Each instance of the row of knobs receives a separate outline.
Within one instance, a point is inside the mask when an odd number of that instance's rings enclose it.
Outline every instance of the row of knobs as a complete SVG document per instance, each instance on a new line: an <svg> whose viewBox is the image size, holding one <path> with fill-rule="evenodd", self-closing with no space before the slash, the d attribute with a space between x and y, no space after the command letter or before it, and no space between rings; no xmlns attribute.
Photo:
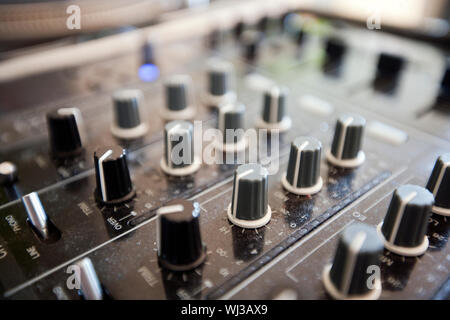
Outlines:
<svg viewBox="0 0 450 320"><path fill-rule="evenodd" d="M94 162L97 184L96 196L99 201L106 204L115 204L128 200L134 196L134 192L126 161L126 151L120 147L117 146L97 149L94 154ZM299 137L292 142L289 159L288 169L282 180L283 187L292 193L307 195L317 193L321 188L323 183L320 174L321 151L322 147L321 142L312 137ZM164 131L164 155L160 163L161 169L169 175L180 176L194 173L200 166L200 159L196 158L194 151L193 126L190 122L177 120L166 123ZM329 161L334 164L345 167L359 165L364 158L364 154L361 148L361 137L365 120L355 115L351 116L345 115L337 120L335 136L329 152ZM261 186L266 183L267 175L263 168L249 170L244 166L237 169L236 181L243 184L242 189L236 184L236 190L240 189L243 194L247 194L245 184L249 185L248 189L259 191L250 202L259 204L263 198L259 190L266 190ZM245 109L235 108L231 110L222 110L219 117L219 129L222 125L222 130L232 128L237 130L238 117ZM253 186L248 180L260 184L260 186ZM259 179L254 178L257 171L259 175ZM247 166L259 166L254 163ZM239 170L246 170L241 175ZM239 144L240 140L234 143Z"/></svg>
<svg viewBox="0 0 450 320"><path fill-rule="evenodd" d="M47 114L47 123L51 154L56 158L65 158L74 157L82 154L84 150L83 146L86 138L80 109L75 108L60 108ZM109 130L118 139L127 140L138 139L144 136L148 131L148 125L141 120L140 109L143 102L143 95L141 91L136 89L122 89L113 93L112 97L113 103L113 120ZM192 119L195 114L192 95L192 79L186 75L174 75L165 81L165 90L166 106L160 110L161 117L166 120L183 120ZM211 107L217 107L235 101L235 94L231 89L231 80L232 66L228 62L218 61L211 61L208 70L208 89L204 97L205 103Z"/></svg>
<svg viewBox="0 0 450 320"><path fill-rule="evenodd" d="M95 151L94 158L97 185L96 192L96 198L100 203L114 205L131 199L135 194L128 168L126 158L126 151L119 146L105 148L100 148ZM323 184L320 174L320 169L322 146L319 140L312 137L299 137L292 140L287 171L281 181L284 188L289 192L300 195L309 195L319 192ZM246 208L239 210L239 194L250 194L250 207L266 208L263 204L267 199L266 191L267 175L263 169L249 168L236 170L234 200L230 206L229 213L230 220L243 227L258 227L270 221L270 209L259 209L250 214ZM165 143L164 156L161 160L161 169L171 175L179 176L194 173L200 166L200 161L194 156L193 135L193 127L191 123L186 121L172 121L165 125ZM364 161L365 156L361 148L365 121L361 116L345 114L337 120L334 137L331 146L326 155L329 162L334 165L346 168L358 166ZM432 208L433 212L446 216L450 215L450 202L448 197L450 177L450 154L445 154L438 158L426 188L431 192L435 202ZM225 107L221 109L219 120L219 127L236 129L240 127L240 119L245 110L243 106L229 110ZM76 121L80 118L75 109L66 109L48 115L49 119L58 124L62 123L69 118ZM0 171L1 176L7 178L13 176L10 166L2 164ZM57 135L51 134L51 138L59 145L63 145ZM67 131L73 131L77 126L60 126ZM81 138L78 134L77 143L73 144L79 150ZM182 156L178 158L173 156L179 150L183 150ZM57 151L67 154L70 150L61 148ZM388 223L385 223L382 230L387 228ZM385 237L391 240L391 235ZM413 223L417 225L424 225L419 223ZM245 170L241 175L240 170Z"/></svg>
<svg viewBox="0 0 450 320"><path fill-rule="evenodd" d="M205 103L209 106L219 108L219 128L224 133L229 129L235 130L243 127L245 108L241 103L236 102L236 94L231 88L231 78L233 68L230 63L220 60L214 60L209 63L208 72L209 85L207 92L204 96ZM47 114L47 120L51 152L56 158L61 158L79 155L83 152L83 145L85 138L81 114L77 108L61 108ZM142 91L133 89L122 89L113 94L114 119L110 129L114 136L120 139L137 139L144 136L148 130L147 124L141 121L139 109L143 99ZM161 109L161 116L167 120L187 120L192 118L195 112L192 102L191 93L191 80L188 76L176 75L168 79L165 84L166 98L166 107ZM283 131L288 130L291 126L291 119L286 113L286 107L288 91L285 87L274 86L267 89L264 94L262 113L255 125L259 128ZM350 130L361 131L348 134L352 136L347 138L343 147L338 140L343 140L343 136L336 136L332 151L335 157L330 156L330 161L335 159L343 166L354 166L357 161L363 162L363 158L353 161L341 161L347 158L353 158L351 147L359 148L357 139L362 137L363 120L358 118L339 122L342 135L347 135L347 127L350 120ZM231 146L223 146L224 151L228 151ZM236 148L245 147L245 142Z"/></svg>
<svg viewBox="0 0 450 320"><path fill-rule="evenodd" d="M410 257L419 256L425 253L428 247L428 239L426 233L432 207L435 202L433 195L428 189L414 185L402 185L394 191L391 201L384 219L376 228L362 224L356 224L346 228L340 237L333 262L324 268L322 278L327 294L336 299L376 299L380 296L382 288L379 275L380 267L380 257L384 248L398 255Z"/></svg>
<svg viewBox="0 0 450 320"><path fill-rule="evenodd" d="M403 185L394 192L386 216L377 229L361 224L353 225L345 229L340 238L333 263L325 267L323 274L324 287L331 296L338 299L376 299L382 293L378 277L374 281L371 288L367 285L368 268L379 265L379 257L384 247L394 253L405 256L417 256L423 254L428 246L428 240L425 234L428 221L432 208L441 208L442 202L435 201L434 195L447 190L448 186L450 154L445 154L438 159L426 188L412 185ZM200 229L200 208L198 204L182 199L172 201L158 210L157 231L157 250L160 265L168 270L183 271L194 269L205 261L205 245L202 241ZM228 218L232 224L245 228L258 228L268 223L271 217L271 209L268 203L268 171L259 164L244 164L237 168L234 175L233 191L228 210ZM118 147L95 152L97 184L96 196L99 201L105 203L119 203L135 196L128 170L125 151ZM33 193L24 197L23 200L31 222L45 236L48 232L46 215L37 195ZM89 291L85 297L98 298L102 294L96 281L90 283L92 276L86 275L85 290ZM90 261L79 261L87 274L94 273ZM308 139L302 138L295 141L302 146ZM315 144L319 151L321 145ZM106 176L112 177L101 181ZM445 177L447 183L442 184Z"/></svg>
<svg viewBox="0 0 450 320"><path fill-rule="evenodd" d="M390 93L395 89L399 80L401 71L407 62L400 56L387 53L381 53L378 58L376 69L372 84L375 89L383 92ZM328 74L334 76L339 76L342 72L342 68L343 62L348 51L345 41L335 36L331 36L325 40L323 45L324 57L322 68ZM234 33L240 44L243 50L242 55L245 60L253 63L257 60L259 48L264 37L264 28L260 26L258 29L248 28L241 22L235 26ZM293 14L283 22L286 30L293 38L297 45L302 45L305 39L305 33L302 27L302 18Z"/></svg>
<svg viewBox="0 0 450 320"><path fill-rule="evenodd" d="M433 195L427 189L412 185L403 185L394 192L386 216L377 229L363 224L352 224L341 233L333 262L324 267L322 278L326 290L330 296L336 299L377 299L381 293L381 280L378 272L378 277L369 278L380 266L380 257L384 247L392 252L406 256L415 256L423 254L427 248L428 241L425 235L427 224L434 201ZM201 238L200 225L200 205L194 202L178 199L170 202L157 211L157 254L160 265L164 268L176 272L192 270L202 264L206 258L206 247ZM270 221L271 209L268 203L268 191L267 170L258 164L246 164L239 167L235 172L232 197L228 210L228 218L232 223L244 228L258 228ZM83 286L94 299L102 296L98 281L95 276ZM80 263L85 269L85 273L94 273L90 260L83 259Z"/></svg>
<svg viewBox="0 0 450 320"><path fill-rule="evenodd" d="M425 253L429 245L429 241L426 235L429 219L432 212L446 216L450 215L450 201L448 196L450 189L450 154L446 153L438 158L425 188L415 185L402 185L394 191L386 214L383 220L376 228L361 224L357 224L346 228L340 237L333 262L324 268L322 277L325 289L330 296L336 299L376 299L380 296L382 288L379 277L369 278L375 271L374 267L380 268L380 256L384 248L400 256L413 257L419 256Z"/></svg>
<svg viewBox="0 0 450 320"><path fill-rule="evenodd" d="M188 271L194 269L202 264L206 258L206 247L202 240L200 230L200 208L198 203L180 199L171 201L157 211L157 252L159 265L167 270L178 272ZM109 298L98 277L91 259L86 257L74 263L79 269L80 296L86 300L100 300Z"/></svg>
<svg viewBox="0 0 450 320"><path fill-rule="evenodd" d="M82 124L81 114L77 108L62 108L47 115L48 129L52 154L57 157L64 157L76 155L82 152L83 131L79 128ZM114 108L114 119L111 129L112 134L120 139L136 139L144 136L148 129L147 124L140 122L139 107L142 102L142 94L139 90L129 89L123 89L113 94ZM171 120L191 119L195 113L195 109L192 104L191 92L192 80L186 75L177 75L168 79L165 84L166 107L161 110L162 119ZM208 106L217 107L235 102L236 95L232 88L231 82L233 68L230 63L217 59L212 59L208 65L208 87L203 100ZM285 114L285 104L286 92L284 88L275 87L270 89L265 93L264 107L262 118L258 120L257 126L272 129L286 130L291 126L290 119ZM377 73L374 79L375 88L380 82L388 92L397 82L399 72L405 64L402 58L388 54L382 53L379 58L377 66ZM332 65L331 70L339 70L336 66L340 64L346 49L344 44L340 39L331 38L326 41L324 49L326 54L325 66ZM242 33L242 40L250 55L254 55L261 37L257 31L248 30ZM448 77L443 76L443 87L445 81Z"/></svg>
<svg viewBox="0 0 450 320"><path fill-rule="evenodd" d="M364 283L365 268L377 264L377 258L383 247L397 254L412 256L423 254L429 245L425 233L430 210L443 215L449 215L450 204L447 196L450 178L449 166L450 154L445 154L437 160L426 189L407 185L396 190L383 223L375 231L366 226L354 226L345 231L340 240L333 263L324 270L324 283L328 293L335 298L376 298L380 292L380 285L374 284L375 291ZM197 205L183 200L177 200L158 210L158 256L161 265L169 270L178 271L189 270L201 264L205 258L205 247L201 239L199 223L199 210ZM257 164L247 164L239 167L235 172L232 196L227 214L231 223L244 228L259 228L271 220L271 209L268 203L268 174L266 169ZM95 193L97 200L104 204L118 204L129 200L135 195L126 160L126 153L121 147L99 148L94 155L97 186ZM322 148L320 141L311 137L298 137L292 141L287 171L281 182L285 189L296 194L313 194L321 190L323 182L320 176L320 163ZM361 148L365 122L361 116L345 114L337 120L332 144L326 155L329 162L339 167L350 168L361 165L366 157ZM161 165L162 169L169 174L178 175L190 174L198 168L193 151L193 128L191 123L184 121L172 121L165 125L165 150ZM284 111L286 93L283 89L272 89L265 94L262 123L279 125L287 120ZM240 103L223 105L219 110L219 127L222 131L243 128L243 116L246 108ZM36 194L31 194L23 198L31 223L45 239L48 233L48 220ZM76 110L68 108L49 115L49 121L77 123L80 118ZM184 144L183 150L189 150L178 163L171 155L180 143ZM82 136L78 134L72 149L79 153ZM63 145L58 134L49 134L55 146ZM76 125L61 125L70 133L76 132ZM63 155L71 154L71 150L60 148L52 149ZM138 117L125 117L129 124Z"/></svg>
<svg viewBox="0 0 450 320"><path fill-rule="evenodd" d="M325 268L323 278L325 288L332 297L346 299L377 298L381 291L380 284L375 283L372 290L366 285L363 269L380 263L378 257L384 247L395 253L406 256L415 256L423 254L429 245L425 234L428 220L431 210L442 215L450 215L450 202L448 197L450 176L450 153L438 158L426 188L409 185L402 186L395 191L385 218L376 230L364 225L355 225L348 228L341 235L333 263ZM165 268L175 271L191 270L205 261L205 246L201 239L198 204L183 200L174 200L158 210L158 229L157 242L159 262ZM233 191L227 214L231 223L244 228L260 228L271 220L271 209L268 203L268 171L258 164L247 164L238 167L234 174ZM127 165L126 151L119 147L99 148L94 155L97 187L95 191L96 198L101 204L111 205L125 202L134 197L135 193ZM309 195L320 191L323 182L320 176L320 163L322 148L320 141L311 137L299 137L292 141L287 171L282 180L283 187L291 193ZM180 175L191 174L200 167L193 153L193 128L190 122L176 120L165 125L165 149L161 167L167 174ZM359 166L364 162L365 156L361 148L365 121L361 116L346 114L337 119L334 137L326 156L330 163L339 167L350 168ZM58 157L78 155L83 152L82 121L78 110L74 108L62 108L47 115L52 154ZM123 138L134 138L146 132L147 128L140 121L138 107L142 97L138 91L128 90L116 94L114 98L115 120L110 131ZM216 79L210 89L211 96L208 101L220 107L218 125L221 130L243 128L244 105L230 102L234 99L220 84L229 81L211 73L211 77ZM285 113L286 92L283 88L273 87L265 93L263 111L259 127L280 129L289 128L290 120ZM23 201L31 223L45 239L48 233L48 220L37 195L33 193L24 197ZM175 111L176 106L183 105L190 109L183 94L177 96L176 86L185 80L176 79L172 86L167 87L170 104ZM98 283L87 281L83 294L88 298L100 298L102 294ZM86 279L92 278L95 273L89 260L83 260L79 263L86 273ZM182 150L189 150L178 162L171 156L180 143L184 144ZM238 145L240 141L237 137L233 144Z"/></svg>
<svg viewBox="0 0 450 320"><path fill-rule="evenodd" d="M201 264L205 259L205 246L201 240L199 217L200 210L198 204L183 200L175 200L158 210L158 233L157 240L159 261L162 266L170 270L177 271L189 270ZM268 204L268 171L259 164L247 164L239 167L235 172L233 193L228 210L228 217L232 223L245 228L258 228L268 223L271 217L271 210ZM99 148L94 152L94 159L97 186L95 192L95 196L98 202L107 205L114 205L125 202L134 197L135 193L128 168L126 151L120 147ZM320 143L312 138L303 138L294 140L290 158L295 159L290 165L288 176L296 174L301 177L296 185L300 186L307 185L315 180L316 176L304 178L302 172L308 172L307 168L300 165L299 159L309 159L308 153L312 152L314 162L320 161ZM36 193L24 196L23 201L31 223L44 239L48 236L48 219ZM179 143L186 141L192 141L192 124L184 121L174 121L168 123L165 128L166 141L175 141ZM177 143L165 143L165 155L161 162L168 164L169 170L185 170L182 164L174 164L169 155ZM88 292L83 294L88 298L99 298L102 292L98 286L97 281L83 285ZM93 276L93 269L89 260L82 260L79 265L85 269L86 279ZM318 173L320 169L317 164L313 171ZM191 155L187 162L194 161ZM298 152L304 152L302 156L298 156ZM319 152L318 156L314 156L314 152ZM308 146L303 145L307 142Z"/></svg>
<svg viewBox="0 0 450 320"><path fill-rule="evenodd" d="M236 101L236 94L231 88L231 80L233 67L230 63L219 60L213 60L208 67L208 89L204 97L204 103L210 107L219 108L219 128L224 133L229 129L236 130L244 127L245 106ZM51 154L57 158L73 157L82 154L84 150L83 145L86 139L81 112L76 108L61 108L47 114L47 122ZM130 140L142 138L148 131L148 125L141 121L140 110L143 98L142 91L135 89L122 89L115 92L112 97L113 101L113 121L110 127L111 133L117 138L123 140ZM169 78L165 83L166 106L160 110L161 117L168 121L176 120L180 121L192 119L195 114L195 108L192 103L192 80L186 75L177 75ZM271 130L287 131L291 126L291 120L286 113L286 106L288 89L278 86L274 86L265 90L261 117L257 120L256 127ZM227 151L234 146L218 145ZM246 147L243 141L237 149Z"/></svg>

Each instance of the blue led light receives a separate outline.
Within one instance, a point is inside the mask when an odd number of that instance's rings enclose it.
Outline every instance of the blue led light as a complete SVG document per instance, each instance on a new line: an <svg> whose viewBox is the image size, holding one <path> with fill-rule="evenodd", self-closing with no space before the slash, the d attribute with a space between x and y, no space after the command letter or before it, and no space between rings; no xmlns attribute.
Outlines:
<svg viewBox="0 0 450 320"><path fill-rule="evenodd" d="M160 73L159 69L156 65L147 63L140 66L138 71L138 75L141 80L145 82L150 82L154 81L158 78Z"/></svg>

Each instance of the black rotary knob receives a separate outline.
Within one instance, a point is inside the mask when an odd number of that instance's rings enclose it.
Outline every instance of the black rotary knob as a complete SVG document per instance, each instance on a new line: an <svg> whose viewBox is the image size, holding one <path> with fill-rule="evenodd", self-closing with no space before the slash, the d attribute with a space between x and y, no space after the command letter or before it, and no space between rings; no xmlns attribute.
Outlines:
<svg viewBox="0 0 450 320"><path fill-rule="evenodd" d="M14 163L7 161L5 161L0 163L0 185L5 186L10 185L17 181L18 177L18 171L17 167Z"/></svg>
<svg viewBox="0 0 450 320"><path fill-rule="evenodd" d="M339 117L336 123L334 136L331 148L327 153L327 158L330 163L336 166L346 168L353 168L362 164L365 159L365 153L361 150L362 146L365 123L366 122L364 118L358 115L350 114L344 114Z"/></svg>
<svg viewBox="0 0 450 320"><path fill-rule="evenodd" d="M164 156L161 160L160 164L163 171L169 175L182 176L192 174L200 168L200 160L195 155L193 133L193 125L187 121L178 120L169 122L165 125L164 134Z"/></svg>
<svg viewBox="0 0 450 320"><path fill-rule="evenodd" d="M181 75L174 75L168 78L165 82L165 87L166 107L162 111L162 117L167 120L174 120L191 119L195 113L195 109L192 103L190 92L192 85L192 79L187 75Z"/></svg>
<svg viewBox="0 0 450 320"><path fill-rule="evenodd" d="M277 86L273 86L265 91L264 94L262 116L257 123L257 127L261 128L265 128L269 130L279 130L280 132L288 130L291 126L291 119L286 114L286 105L287 101L288 89L284 87Z"/></svg>
<svg viewBox="0 0 450 320"><path fill-rule="evenodd" d="M429 242L427 237L425 236L432 207L434 203L433 195L427 189L414 185L402 185L394 191L387 213L383 221L378 227L379 235L384 241L386 249L394 253L405 256L417 256L421 255L427 250Z"/></svg>
<svg viewBox="0 0 450 320"><path fill-rule="evenodd" d="M446 66L445 70L444 70L441 82L440 88L440 92L438 98L439 99L448 99L450 96L450 57L447 57Z"/></svg>
<svg viewBox="0 0 450 320"><path fill-rule="evenodd" d="M376 229L370 226L363 224L354 224L349 226L341 233L333 262L325 267L323 273L323 281L326 291L335 299L356 299L373 300L378 299L381 293L380 264L380 256L383 250L383 242L379 239Z"/></svg>
<svg viewBox="0 0 450 320"><path fill-rule="evenodd" d="M297 137L291 144L288 166L286 174L282 179L282 184L285 189L295 194L304 195L313 194L319 192L324 182L320 176L320 166L322 145L320 141L312 137Z"/></svg>
<svg viewBox="0 0 450 320"><path fill-rule="evenodd" d="M323 67L324 72L332 76L339 76L341 72L343 63L343 59L346 52L346 46L343 41L337 38L327 38L325 45L325 57Z"/></svg>
<svg viewBox="0 0 450 320"><path fill-rule="evenodd" d="M159 262L162 267L174 271L185 271L193 269L203 263L206 257L206 247L203 243L201 238L199 218L200 218L200 207L198 203L180 199L168 203L157 211L158 217L157 247Z"/></svg>
<svg viewBox="0 0 450 320"><path fill-rule="evenodd" d="M450 216L450 152L442 155L437 159L434 167L426 187L433 195L435 199L435 203L432 209L433 212L444 216Z"/></svg>
<svg viewBox="0 0 450 320"><path fill-rule="evenodd" d="M240 21L234 26L233 30L234 38L235 36L236 40L239 40L241 36L245 29L245 23L241 21Z"/></svg>
<svg viewBox="0 0 450 320"><path fill-rule="evenodd" d="M130 200L135 194L131 180L127 162L126 151L118 146L113 146L111 147L101 147L94 152L94 161L97 186L95 194L98 201L104 204L116 204Z"/></svg>
<svg viewBox="0 0 450 320"><path fill-rule="evenodd" d="M78 156L83 152L83 141L84 135L83 126L83 122L80 110L76 108L60 108L58 109L47 113L47 124L50 146L50 153L57 158L62 158Z"/></svg>
<svg viewBox="0 0 450 320"><path fill-rule="evenodd" d="M258 58L258 54L259 48L263 38L263 34L260 32L256 30L246 30L242 33L241 37L241 41L243 48L243 57L248 61L253 61L257 59Z"/></svg>
<svg viewBox="0 0 450 320"><path fill-rule="evenodd" d="M218 128L222 135L222 141L216 141L216 148L222 151L227 152L236 152L244 150L247 146L247 140L245 136L244 126L245 106L241 103L233 103L222 106L219 111L218 122Z"/></svg>
<svg viewBox="0 0 450 320"><path fill-rule="evenodd" d="M248 228L258 228L263 226L269 222L271 218L271 209L268 203L268 170L259 164L245 164L238 167L234 173L234 177L232 199L228 209L228 217L231 222L239 227Z"/></svg>
<svg viewBox="0 0 450 320"><path fill-rule="evenodd" d="M226 61L217 59L209 60L207 74L208 82L208 86L207 91L205 95L205 103L210 107L218 108L225 104L234 102L236 98L236 95L232 88L232 80L233 68L232 64Z"/></svg>
<svg viewBox="0 0 450 320"><path fill-rule="evenodd" d="M112 97L114 110L114 119L110 129L112 134L117 138L126 140L131 139L137 139L142 137L148 132L148 127L146 123L141 122L140 110L139 109L143 99L143 95L141 91L137 89L122 89L115 92Z"/></svg>
<svg viewBox="0 0 450 320"><path fill-rule="evenodd" d="M381 53L378 60L377 65L376 72L375 76L373 80L373 85L374 89L383 93L390 94L394 92L397 86L400 77L401 71L404 67L405 61L402 57L386 53Z"/></svg>

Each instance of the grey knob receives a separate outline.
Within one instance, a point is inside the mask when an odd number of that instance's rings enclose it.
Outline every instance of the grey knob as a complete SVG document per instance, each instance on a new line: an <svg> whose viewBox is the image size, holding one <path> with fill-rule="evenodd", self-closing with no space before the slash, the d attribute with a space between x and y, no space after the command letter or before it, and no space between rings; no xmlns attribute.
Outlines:
<svg viewBox="0 0 450 320"><path fill-rule="evenodd" d="M219 111L218 124L218 128L222 135L222 141L217 141L216 147L220 150L226 152L235 152L243 150L247 147L247 141L245 137L244 125L245 107L242 103L226 104Z"/></svg>
<svg viewBox="0 0 450 320"><path fill-rule="evenodd" d="M287 101L288 89L284 87L274 86L264 92L262 115L261 119L257 123L257 127L261 128L265 128L269 130L279 130L280 132L288 130L291 126L291 119L286 114L286 105Z"/></svg>
<svg viewBox="0 0 450 320"><path fill-rule="evenodd" d="M433 195L435 199L435 203L431 211L444 216L450 216L450 152L442 155L437 159L434 167L426 187Z"/></svg>
<svg viewBox="0 0 450 320"><path fill-rule="evenodd" d="M165 83L165 88L166 106L162 112L162 117L167 120L176 120L189 119L194 116L195 112L191 99L190 92L192 84L192 81L190 77L186 75L175 75L168 78Z"/></svg>
<svg viewBox="0 0 450 320"><path fill-rule="evenodd" d="M17 180L17 174L18 170L16 165L14 163L7 161L5 161L0 163L0 185L9 185L13 183Z"/></svg>
<svg viewBox="0 0 450 320"><path fill-rule="evenodd" d="M295 194L302 195L309 195L319 192L324 182L320 176L320 169L322 145L320 141L312 137L297 137L291 144L288 166L286 174L282 179L282 184L285 189Z"/></svg>
<svg viewBox="0 0 450 320"><path fill-rule="evenodd" d="M89 300L103 300L103 290L92 262L89 258L84 258L75 264L79 269L79 275L80 287L81 293L84 299Z"/></svg>
<svg viewBox="0 0 450 320"><path fill-rule="evenodd" d="M332 264L327 265L324 269L322 279L326 290L332 298L341 300L354 299L374 300L379 298L381 291L380 266L380 256L383 250L383 242L379 239L376 229L370 226L363 224L354 224L347 227L340 235L338 244Z"/></svg>
<svg viewBox="0 0 450 320"><path fill-rule="evenodd" d="M205 101L208 106L218 108L227 103L234 102L236 98L236 96L232 88L231 82L231 78L233 73L233 68L232 64L226 61L217 59L214 59L209 62L207 73L207 79L208 83L207 92L205 96L206 101Z"/></svg>
<svg viewBox="0 0 450 320"><path fill-rule="evenodd" d="M164 130L164 156L160 161L161 168L166 174L177 176L182 176L191 174L198 170L200 166L200 161L195 156L194 150L193 127L191 123L186 121L176 120L177 121L172 121L166 124Z"/></svg>
<svg viewBox="0 0 450 320"><path fill-rule="evenodd" d="M147 133L148 127L146 123L141 122L140 112L139 109L143 99L143 95L141 91L137 89L122 89L115 92L112 97L114 110L114 119L110 129L112 134L116 137L124 140L141 138Z"/></svg>
<svg viewBox="0 0 450 320"><path fill-rule="evenodd" d="M22 201L26 210L28 217L29 221L37 232L43 239L47 239L49 236L49 229L48 218L37 193L33 192L22 197Z"/></svg>
<svg viewBox="0 0 450 320"><path fill-rule="evenodd" d="M378 227L380 237L384 240L386 248L390 251L397 254L405 256L417 256L421 255L427 250L429 242L426 233L429 219L434 201L433 195L427 189L414 185L402 185L394 191L387 213L383 221Z"/></svg>
<svg viewBox="0 0 450 320"><path fill-rule="evenodd" d="M344 114L337 119L334 136L332 143L331 150L328 151L327 158L330 163L336 166L346 168L353 168L362 164L365 159L365 153L361 150L366 119L358 115L350 114Z"/></svg>
<svg viewBox="0 0 450 320"><path fill-rule="evenodd" d="M269 222L271 218L271 209L268 203L268 170L259 164L245 164L238 167L235 172L234 177L232 199L228 209L228 217L231 222L239 227L248 228L258 228L263 226Z"/></svg>

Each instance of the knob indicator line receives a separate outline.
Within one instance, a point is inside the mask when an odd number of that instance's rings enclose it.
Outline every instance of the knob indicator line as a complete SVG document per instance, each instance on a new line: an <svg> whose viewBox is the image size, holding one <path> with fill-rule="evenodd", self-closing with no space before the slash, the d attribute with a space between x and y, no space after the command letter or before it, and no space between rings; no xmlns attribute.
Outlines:
<svg viewBox="0 0 450 320"><path fill-rule="evenodd" d="M236 211L237 201L239 193L239 179L240 179L246 176L254 171L253 169L250 169L236 176L235 182L234 185L235 190L234 194L233 205L233 211L232 213L235 218L236 216Z"/></svg>
<svg viewBox="0 0 450 320"><path fill-rule="evenodd" d="M446 169L450 166L450 162L447 162L443 164L443 168L440 173L437 181L435 186L434 187L433 192L433 196L436 196L443 179L445 172Z"/></svg>
<svg viewBox="0 0 450 320"><path fill-rule="evenodd" d="M271 103L273 106L270 110L270 119L272 123L278 122L277 119L278 118L279 102L280 92L278 88L275 88L271 90L271 95L270 100L271 98Z"/></svg>
<svg viewBox="0 0 450 320"><path fill-rule="evenodd" d="M304 149L309 143L310 142L306 141L299 147L297 154L296 164L295 168L295 172L298 173L300 165L301 157L302 152ZM296 174L294 178L293 186L297 186L298 180L298 174Z"/></svg>
<svg viewBox="0 0 450 320"><path fill-rule="evenodd" d="M108 158L112 153L112 150L107 150L99 159L99 167L100 183L102 198L104 201L108 201L108 198L106 192L106 185L105 181L103 164L104 160Z"/></svg>
<svg viewBox="0 0 450 320"><path fill-rule="evenodd" d="M444 216L450 216L450 153L446 153L438 157L436 161L433 169L427 183L426 188L431 192L432 192L435 199L435 203L432 208L432 211L437 214Z"/></svg>
<svg viewBox="0 0 450 320"><path fill-rule="evenodd" d="M417 192L413 192L407 196L403 199L402 198L400 206L398 210L397 217L396 217L392 232L390 236L389 241L392 242L394 241L397 235L400 224L404 213L405 207L417 194Z"/></svg>
<svg viewBox="0 0 450 320"><path fill-rule="evenodd" d="M366 233L361 231L357 234L353 240L350 245L350 255L346 263L344 274L344 278L343 283L344 283L343 292L347 293L348 294L351 283L351 279L353 271L354 270L357 258L357 255L361 248L367 236Z"/></svg>
<svg viewBox="0 0 450 320"><path fill-rule="evenodd" d="M346 119L342 122L343 124L343 126L339 140L339 147L338 151L337 156L338 159L342 159L344 146L345 141L345 137L347 132L346 130L349 125L353 122L353 118L351 117Z"/></svg>

